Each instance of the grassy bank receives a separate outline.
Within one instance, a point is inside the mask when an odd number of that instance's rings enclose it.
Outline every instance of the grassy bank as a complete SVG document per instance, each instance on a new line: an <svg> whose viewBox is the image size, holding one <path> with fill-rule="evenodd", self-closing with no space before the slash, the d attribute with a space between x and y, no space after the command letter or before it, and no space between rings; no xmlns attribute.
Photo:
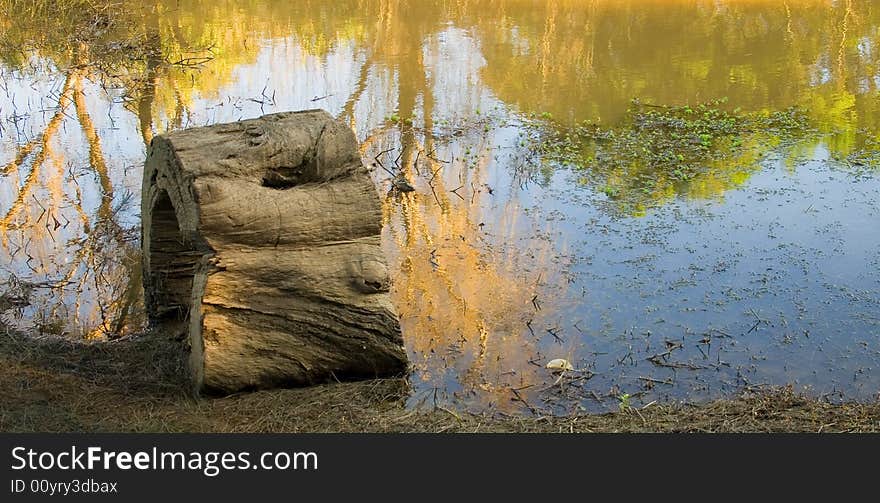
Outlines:
<svg viewBox="0 0 880 503"><path fill-rule="evenodd" d="M403 407L408 388L406 380L382 380L240 394L223 398L196 400L186 394L182 353L176 343L145 337L85 345L50 339L36 340L0 330L0 431L9 432L118 432L540 432L880 432L880 403L832 405L801 396L784 389L744 394L738 398L697 405L668 404L610 414L547 418L477 415L440 409L412 411Z"/></svg>

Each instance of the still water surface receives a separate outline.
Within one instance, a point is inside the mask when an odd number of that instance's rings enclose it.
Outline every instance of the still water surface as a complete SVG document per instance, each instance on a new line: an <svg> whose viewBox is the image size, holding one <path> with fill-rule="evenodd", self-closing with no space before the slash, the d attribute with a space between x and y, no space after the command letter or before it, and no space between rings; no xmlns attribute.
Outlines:
<svg viewBox="0 0 880 503"><path fill-rule="evenodd" d="M476 0L246 1L154 1L141 8L72 14L4 0L0 33L0 309L5 320L36 332L94 339L135 333L144 328L138 239L141 166L151 137L173 129L238 120L278 111L322 107L354 127L384 203L383 245L391 263L394 296L414 370L412 403L507 411L544 408L556 413L616 408L625 393L634 406L657 400L700 400L729 395L749 386L790 384L833 399L871 399L880 393L880 188L880 4L867 0ZM547 156L535 139L564 134L584 122L618 132L633 128L632 103L691 107L722 99L724 109L756 116L797 109L810 134L752 131L745 140L748 154L709 162L683 179L648 164L613 162L614 151L578 164ZM380 164L409 178L416 192L397 194ZM577 370L558 379L543 367L551 358L568 358Z"/></svg>

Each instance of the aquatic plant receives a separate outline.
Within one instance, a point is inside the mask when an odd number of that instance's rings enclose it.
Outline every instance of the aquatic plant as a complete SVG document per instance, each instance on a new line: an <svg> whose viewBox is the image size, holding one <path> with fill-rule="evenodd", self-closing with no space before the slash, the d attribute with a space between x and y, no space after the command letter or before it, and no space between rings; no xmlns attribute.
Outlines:
<svg viewBox="0 0 880 503"><path fill-rule="evenodd" d="M628 412L631 408L631 395L627 393L624 393L618 396L619 403L618 406L620 412Z"/></svg>
<svg viewBox="0 0 880 503"><path fill-rule="evenodd" d="M744 112L739 109L728 110L726 99L692 106L661 106L633 101L622 121L612 126L590 123L582 123L569 127L545 121L531 121L530 147L546 162L575 168L582 176L582 182L593 186L626 213L638 214L678 194L692 194L696 197L711 197L744 182L762 159L775 148L801 139L813 131L806 114L795 108L779 111Z"/></svg>

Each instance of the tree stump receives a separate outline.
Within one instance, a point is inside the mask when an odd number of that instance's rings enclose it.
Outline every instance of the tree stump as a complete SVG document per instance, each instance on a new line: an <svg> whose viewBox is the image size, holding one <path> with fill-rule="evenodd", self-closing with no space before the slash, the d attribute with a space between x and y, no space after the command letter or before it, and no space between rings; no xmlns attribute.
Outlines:
<svg viewBox="0 0 880 503"><path fill-rule="evenodd" d="M380 249L381 209L378 195L361 160L354 132L322 110L271 114L257 119L172 132L152 139L145 165L142 198L144 276L147 310L152 324L161 330L186 334L191 347L190 363L195 390L227 394L241 390L316 383L332 378L363 378L401 374L407 364L398 319L390 299L387 266Z"/></svg>

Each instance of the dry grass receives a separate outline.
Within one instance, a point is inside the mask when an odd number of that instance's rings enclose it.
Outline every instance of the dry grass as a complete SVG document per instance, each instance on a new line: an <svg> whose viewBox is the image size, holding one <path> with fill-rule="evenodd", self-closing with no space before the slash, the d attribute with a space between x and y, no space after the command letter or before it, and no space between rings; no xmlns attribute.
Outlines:
<svg viewBox="0 0 880 503"><path fill-rule="evenodd" d="M80 344L50 339L36 340L0 329L0 431L9 432L182 432L558 432L880 432L880 403L832 405L809 399L785 389L749 393L732 400L721 400L701 405L657 404L645 409L609 414L546 418L477 415L439 410L411 411L403 407L409 384L401 379L323 385L305 389L263 391L200 401L187 395L182 352L177 344L157 337L131 338L110 343Z"/></svg>

